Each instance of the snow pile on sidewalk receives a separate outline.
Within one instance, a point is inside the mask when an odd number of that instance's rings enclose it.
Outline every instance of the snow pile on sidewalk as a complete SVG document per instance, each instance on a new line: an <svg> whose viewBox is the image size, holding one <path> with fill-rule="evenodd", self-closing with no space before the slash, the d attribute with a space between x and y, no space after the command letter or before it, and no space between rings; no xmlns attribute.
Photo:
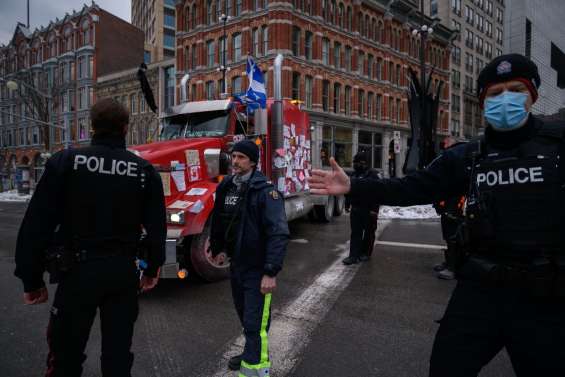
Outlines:
<svg viewBox="0 0 565 377"><path fill-rule="evenodd" d="M8 191L0 192L0 202L25 202L30 200L31 196L31 194L23 195L19 195L16 190L10 190Z"/></svg>
<svg viewBox="0 0 565 377"><path fill-rule="evenodd" d="M387 206L380 206L379 219L425 219L438 218L440 217L436 212L432 205L422 205L418 206L403 207Z"/></svg>

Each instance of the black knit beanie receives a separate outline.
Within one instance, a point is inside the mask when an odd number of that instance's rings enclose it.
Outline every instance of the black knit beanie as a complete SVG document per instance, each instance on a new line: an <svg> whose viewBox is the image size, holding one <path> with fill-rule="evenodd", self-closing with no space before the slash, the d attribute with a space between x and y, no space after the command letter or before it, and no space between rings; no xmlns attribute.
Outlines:
<svg viewBox="0 0 565 377"><path fill-rule="evenodd" d="M232 152L239 152L247 156L252 162L257 163L259 158L259 150L256 144L252 141L248 139L237 142L233 147Z"/></svg>

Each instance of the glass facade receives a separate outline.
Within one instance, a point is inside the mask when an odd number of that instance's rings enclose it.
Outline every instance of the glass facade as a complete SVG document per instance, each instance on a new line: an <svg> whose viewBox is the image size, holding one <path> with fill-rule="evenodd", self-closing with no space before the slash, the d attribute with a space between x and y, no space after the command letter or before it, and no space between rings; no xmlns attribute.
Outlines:
<svg viewBox="0 0 565 377"><path fill-rule="evenodd" d="M164 72L165 76L164 104L165 109L174 105L174 101L175 83L176 79L175 78L175 69L174 65L169 67L165 68Z"/></svg>

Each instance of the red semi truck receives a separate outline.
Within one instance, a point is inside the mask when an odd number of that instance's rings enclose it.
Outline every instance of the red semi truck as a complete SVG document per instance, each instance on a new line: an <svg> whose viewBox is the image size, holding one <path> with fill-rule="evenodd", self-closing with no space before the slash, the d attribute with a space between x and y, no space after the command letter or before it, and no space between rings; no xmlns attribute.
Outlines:
<svg viewBox="0 0 565 377"><path fill-rule="evenodd" d="M229 273L229 261L224 254L212 259L208 249L210 218L214 203L216 186L230 171L230 150L234 143L244 138L252 139L260 147L260 160L257 168L263 172L283 195L288 221L310 214L324 221L330 221L332 216L341 214L343 210L343 197L310 196L307 179L312 167L312 143L308 114L293 102L280 99L280 70L283 58L279 56L275 62L275 98L267 100L267 108L258 110L250 115L246 104L233 99L187 102L171 108L162 117L159 141L131 148L134 152L152 163L160 174L163 182L168 225L165 263L160 272L163 278L186 277L187 271L192 270L206 280L213 281L227 277Z"/></svg>

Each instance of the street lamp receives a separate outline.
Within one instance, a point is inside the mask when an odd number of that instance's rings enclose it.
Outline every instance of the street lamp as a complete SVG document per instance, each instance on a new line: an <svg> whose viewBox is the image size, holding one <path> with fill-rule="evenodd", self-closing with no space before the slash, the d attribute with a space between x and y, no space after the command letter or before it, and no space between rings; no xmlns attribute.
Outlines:
<svg viewBox="0 0 565 377"><path fill-rule="evenodd" d="M420 36L420 72L421 76L420 83L420 101L421 119L427 119L426 110L426 90L427 86L426 79L426 65L425 54L426 42L428 38L433 32L433 27L425 24L424 11L424 1L420 0L421 26L412 30L412 36ZM419 150L419 168L422 168L426 162L426 151L432 146L427 146L427 149L424 145L420 145ZM420 133L420 143L425 144L427 143L427 139L425 136L426 128L421 125L419 129Z"/></svg>
<svg viewBox="0 0 565 377"><path fill-rule="evenodd" d="M227 40L226 27L227 23L232 17L227 15L223 13L219 18L219 21L223 23L223 32L222 47L221 45L222 51L222 60L220 65L217 69L218 72L222 72L223 79L222 82L222 89L221 98L227 98L226 81L226 72L229 72L231 70L230 67L226 67Z"/></svg>

